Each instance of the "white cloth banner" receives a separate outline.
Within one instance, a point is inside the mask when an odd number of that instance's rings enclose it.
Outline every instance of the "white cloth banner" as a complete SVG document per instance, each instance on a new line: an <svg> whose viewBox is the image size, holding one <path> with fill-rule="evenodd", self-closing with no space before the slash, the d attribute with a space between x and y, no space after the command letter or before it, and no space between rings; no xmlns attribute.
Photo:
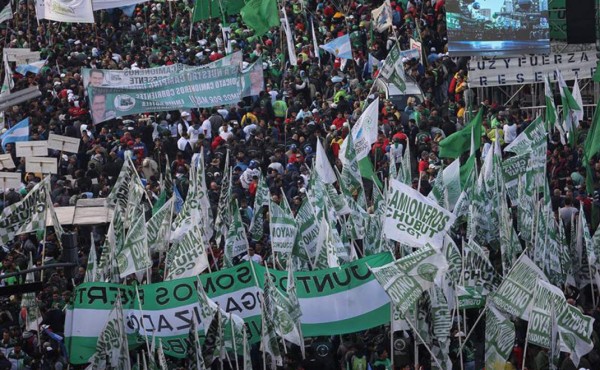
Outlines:
<svg viewBox="0 0 600 370"><path fill-rule="evenodd" d="M422 247L429 243L436 248L442 248L444 236L455 220L455 216L450 212L439 206L435 202L408 186L396 180L391 179L389 190L386 201L386 217L384 223L384 233L387 238L415 247Z"/></svg>
<svg viewBox="0 0 600 370"><path fill-rule="evenodd" d="M36 0L36 11L38 19L44 19L61 22L70 23L94 23L94 18L92 4L92 0ZM123 6L122 2L119 6Z"/></svg>
<svg viewBox="0 0 600 370"><path fill-rule="evenodd" d="M559 54L530 55L518 57L494 58L486 58L478 57L472 58L468 65L469 87L479 87L517 85L535 83L544 83L544 76L549 76L551 81L557 81L556 70L560 71L565 80L591 78L596 70L597 58L594 50Z"/></svg>

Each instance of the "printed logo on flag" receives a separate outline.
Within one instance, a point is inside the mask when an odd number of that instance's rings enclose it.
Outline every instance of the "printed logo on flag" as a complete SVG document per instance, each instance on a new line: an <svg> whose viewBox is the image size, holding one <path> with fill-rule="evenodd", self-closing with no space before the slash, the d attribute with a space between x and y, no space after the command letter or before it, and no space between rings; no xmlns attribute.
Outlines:
<svg viewBox="0 0 600 370"><path fill-rule="evenodd" d="M131 95L117 95L114 100L114 105L117 110L122 111L127 111L132 109L135 105L136 99L130 96Z"/></svg>

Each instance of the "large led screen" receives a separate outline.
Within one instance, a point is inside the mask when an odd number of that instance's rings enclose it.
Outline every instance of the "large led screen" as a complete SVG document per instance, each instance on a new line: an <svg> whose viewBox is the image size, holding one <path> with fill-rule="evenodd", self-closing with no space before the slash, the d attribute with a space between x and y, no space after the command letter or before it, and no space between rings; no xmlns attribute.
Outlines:
<svg viewBox="0 0 600 370"><path fill-rule="evenodd" d="M550 49L548 13L548 0L448 0L446 4L447 14L448 40L448 50L451 55L461 56L468 55L479 55L494 56L548 53Z"/></svg>

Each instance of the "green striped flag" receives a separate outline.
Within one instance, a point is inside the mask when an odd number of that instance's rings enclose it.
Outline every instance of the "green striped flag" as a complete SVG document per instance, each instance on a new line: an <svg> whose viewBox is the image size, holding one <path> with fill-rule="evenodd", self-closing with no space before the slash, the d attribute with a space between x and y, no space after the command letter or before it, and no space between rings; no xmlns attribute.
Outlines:
<svg viewBox="0 0 600 370"><path fill-rule="evenodd" d="M204 329L204 319L195 313L202 310L196 291L199 278L207 296L227 311L240 316L246 324L250 343L258 343L261 335L261 312L259 296L263 286L264 266L244 262L234 267L194 277L138 286L142 300L141 310L133 287L122 284L98 283L85 283L78 286L75 291L73 305L66 310L66 322L65 327L66 343L72 364L85 364L95 351L97 340L113 307L119 289L123 294L125 315L128 319L127 333L132 347L137 344L136 337L155 335L162 344L165 354L179 358L185 358L191 315L198 316L198 326ZM301 329L305 337L345 334L364 330L389 323L390 311L389 298L371 273L368 267L378 267L394 261L389 252L363 258L337 268L294 273L298 300L301 314ZM270 270L278 289L285 290L288 273L284 271ZM336 307L337 309L323 310L323 307Z"/></svg>

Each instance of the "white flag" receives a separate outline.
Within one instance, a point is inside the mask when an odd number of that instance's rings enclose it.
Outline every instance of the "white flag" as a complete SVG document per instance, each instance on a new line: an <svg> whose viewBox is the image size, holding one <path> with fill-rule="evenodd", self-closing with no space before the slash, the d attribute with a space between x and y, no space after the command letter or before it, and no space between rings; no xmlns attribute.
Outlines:
<svg viewBox="0 0 600 370"><path fill-rule="evenodd" d="M367 156L371 149L372 144L377 141L378 133L379 105L379 98L377 97L365 110L360 116L357 122L352 129L352 135L354 142L354 146L356 153L356 160L359 161ZM344 140L340 148L340 153L345 153L345 150L348 140ZM344 156L340 156L340 160L345 164Z"/></svg>
<svg viewBox="0 0 600 370"><path fill-rule="evenodd" d="M281 8L284 17L282 19L283 28L286 36L287 47L288 51L290 66L297 66L297 58L295 48L292 31L291 30L286 12L285 7Z"/></svg>
<svg viewBox="0 0 600 370"><path fill-rule="evenodd" d="M330 163L326 154L325 150L322 145L320 139L317 139L316 147L317 145L314 167L321 180L326 184L333 184L337 179L334 171Z"/></svg>
<svg viewBox="0 0 600 370"><path fill-rule="evenodd" d="M190 229L176 245L172 246L167 255L167 276L165 280L171 280L179 278L196 276L208 268L208 260L205 249L205 238L202 234L202 228L196 224Z"/></svg>
<svg viewBox="0 0 600 370"><path fill-rule="evenodd" d="M392 11L391 6L389 0L386 0L381 6L375 9L371 12L372 14L373 28L379 32L383 32L392 26Z"/></svg>
<svg viewBox="0 0 600 370"><path fill-rule="evenodd" d="M36 0L36 11L38 20L45 19L59 22L72 23L94 23L94 17L93 13L92 0L76 0L72 1L62 0Z"/></svg>
<svg viewBox="0 0 600 370"><path fill-rule="evenodd" d="M579 110L573 111L573 116L575 119L573 123L574 123L575 127L579 127L579 122L583 120L584 116L583 106L583 102L581 93L577 77L575 77L572 94L573 98L578 105L578 106L583 109Z"/></svg>
<svg viewBox="0 0 600 370"><path fill-rule="evenodd" d="M386 217L384 223L384 235L388 238L415 247L422 247L429 243L439 249L443 243L444 236L455 220L455 216L447 210L441 207L435 202L408 186L396 180L391 179L386 202Z"/></svg>

